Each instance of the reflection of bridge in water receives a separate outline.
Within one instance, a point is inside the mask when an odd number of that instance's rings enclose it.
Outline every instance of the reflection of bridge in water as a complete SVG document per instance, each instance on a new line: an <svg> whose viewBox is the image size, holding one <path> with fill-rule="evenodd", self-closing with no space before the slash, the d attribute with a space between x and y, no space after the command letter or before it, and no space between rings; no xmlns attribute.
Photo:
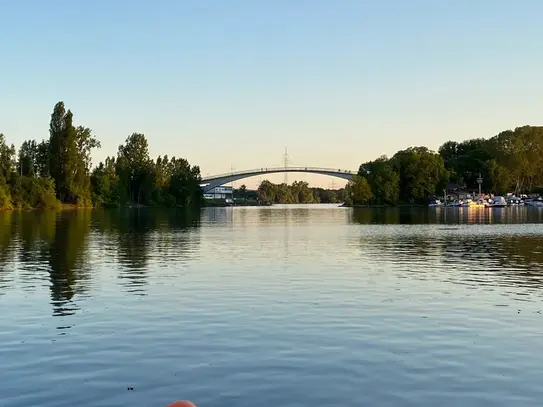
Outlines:
<svg viewBox="0 0 543 407"><path fill-rule="evenodd" d="M307 173L331 176L332 177L340 178L348 181L353 179L353 176L357 174L357 172L348 170L312 167L302 167L286 167L264 168L226 173L206 177L202 178L201 186L204 193L212 190L215 188L234 181L263 174L282 173Z"/></svg>

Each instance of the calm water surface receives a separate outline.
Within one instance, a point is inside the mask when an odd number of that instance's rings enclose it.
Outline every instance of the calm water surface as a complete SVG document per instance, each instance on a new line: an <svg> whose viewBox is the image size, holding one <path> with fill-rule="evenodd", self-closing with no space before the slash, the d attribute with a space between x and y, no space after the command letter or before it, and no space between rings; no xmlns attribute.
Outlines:
<svg viewBox="0 0 543 407"><path fill-rule="evenodd" d="M325 206L290 206L286 207L205 209L201 214L161 211L102 211L18 214L0 213L0 405L10 407L46 406L161 406L175 399L190 398L202 407L341 406L542 406L543 390L543 210L525 208L494 210L354 210Z"/></svg>

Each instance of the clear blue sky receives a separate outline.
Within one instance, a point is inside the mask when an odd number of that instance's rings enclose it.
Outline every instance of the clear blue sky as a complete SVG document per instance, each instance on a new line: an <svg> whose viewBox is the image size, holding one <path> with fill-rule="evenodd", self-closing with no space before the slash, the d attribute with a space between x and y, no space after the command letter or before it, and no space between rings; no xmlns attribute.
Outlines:
<svg viewBox="0 0 543 407"><path fill-rule="evenodd" d="M293 164L356 169L361 162L417 144L436 149L444 140L491 136L504 129L526 124L540 124L543 113L543 1L461 0L452 1L281 0L268 1L248 0L174 0L12 1L0 0L0 131L17 146L25 139L47 137L49 117L54 104L62 99L74 113L76 121L93 129L104 147L94 154L96 161L114 153L130 132L143 132L147 135L152 155L165 154L181 156L202 167L202 174L229 171L231 164L237 169L280 165L285 144Z"/></svg>

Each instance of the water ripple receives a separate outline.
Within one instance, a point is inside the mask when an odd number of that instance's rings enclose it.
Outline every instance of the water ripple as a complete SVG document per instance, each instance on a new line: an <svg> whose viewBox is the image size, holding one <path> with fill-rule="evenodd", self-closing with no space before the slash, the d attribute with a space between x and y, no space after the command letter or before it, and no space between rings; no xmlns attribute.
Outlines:
<svg viewBox="0 0 543 407"><path fill-rule="evenodd" d="M538 406L543 398L542 296L543 292L543 217L538 211L520 210L487 213L416 210L353 210L320 205L255 208L212 208L196 214L180 211L87 211L57 214L3 214L0 220L0 309L0 386L3 405L10 407L37 405L48 407L80 405L112 407L130 405L159 406L178 398L192 398L202 406L366 406Z"/></svg>

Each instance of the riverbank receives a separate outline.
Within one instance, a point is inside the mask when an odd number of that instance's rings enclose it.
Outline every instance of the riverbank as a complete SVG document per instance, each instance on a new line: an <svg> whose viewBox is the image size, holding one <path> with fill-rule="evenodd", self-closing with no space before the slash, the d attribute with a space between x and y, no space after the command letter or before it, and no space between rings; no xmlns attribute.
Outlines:
<svg viewBox="0 0 543 407"><path fill-rule="evenodd" d="M267 206L271 206L274 204L270 203L255 202L247 203L236 203L216 202L206 202L203 207L254 207Z"/></svg>
<svg viewBox="0 0 543 407"><path fill-rule="evenodd" d="M403 203L394 205L384 204L352 204L350 205L345 203L339 206L342 206L340 207L361 208L421 208L428 207L428 205L422 204L417 204Z"/></svg>
<svg viewBox="0 0 543 407"><path fill-rule="evenodd" d="M66 211L100 209L178 209L186 207L179 205L172 207L157 205L147 205L136 203L132 203L123 205L107 206L79 205L60 203L54 206L30 208L26 207L20 207L0 208L0 212L21 212L49 210ZM277 205L271 202L255 202L257 201L228 203L219 199L214 201L207 201L203 203L202 208L209 207L267 207ZM399 204L395 205L379 204L355 204L353 205L336 203L339 207L354 208L423 208L429 206L421 204ZM320 203L300 203L310 205ZM282 205L290 205L288 204L279 204Z"/></svg>

